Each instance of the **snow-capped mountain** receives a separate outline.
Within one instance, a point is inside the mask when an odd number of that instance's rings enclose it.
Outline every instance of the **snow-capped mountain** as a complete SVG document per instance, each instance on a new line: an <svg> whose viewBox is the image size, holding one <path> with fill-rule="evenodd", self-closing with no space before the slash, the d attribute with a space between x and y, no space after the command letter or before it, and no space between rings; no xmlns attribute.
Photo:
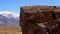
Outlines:
<svg viewBox="0 0 60 34"><path fill-rule="evenodd" d="M5 11L4 12L0 12L0 26L19 26L19 14L14 13Z"/></svg>

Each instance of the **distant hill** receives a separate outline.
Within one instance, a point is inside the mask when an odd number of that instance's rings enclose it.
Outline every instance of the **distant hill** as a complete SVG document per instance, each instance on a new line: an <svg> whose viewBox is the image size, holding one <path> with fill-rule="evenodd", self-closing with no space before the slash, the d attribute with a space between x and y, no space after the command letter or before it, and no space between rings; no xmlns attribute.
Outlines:
<svg viewBox="0 0 60 34"><path fill-rule="evenodd" d="M14 13L5 11L4 12L0 12L0 26L12 26L16 27L19 26L19 14Z"/></svg>
<svg viewBox="0 0 60 34"><path fill-rule="evenodd" d="M21 31L21 29L19 25L19 14L14 13L5 11L4 12L0 12L0 34L22 34Z"/></svg>

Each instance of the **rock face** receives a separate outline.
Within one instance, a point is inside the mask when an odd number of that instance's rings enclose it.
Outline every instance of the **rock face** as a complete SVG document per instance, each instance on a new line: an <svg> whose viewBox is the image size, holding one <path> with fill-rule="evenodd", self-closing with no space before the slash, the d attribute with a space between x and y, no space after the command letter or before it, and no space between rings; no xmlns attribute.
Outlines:
<svg viewBox="0 0 60 34"><path fill-rule="evenodd" d="M19 8L21 9L20 16L20 25L22 30L22 34L60 34L60 7L58 6L26 6Z"/></svg>

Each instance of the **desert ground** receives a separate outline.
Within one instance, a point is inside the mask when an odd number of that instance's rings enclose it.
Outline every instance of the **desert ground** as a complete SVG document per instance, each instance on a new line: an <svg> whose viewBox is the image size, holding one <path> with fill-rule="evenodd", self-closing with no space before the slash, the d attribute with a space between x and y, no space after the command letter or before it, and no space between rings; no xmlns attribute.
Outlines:
<svg viewBox="0 0 60 34"><path fill-rule="evenodd" d="M20 27L16 27L4 26L0 26L0 34L23 34L21 32L21 28Z"/></svg>

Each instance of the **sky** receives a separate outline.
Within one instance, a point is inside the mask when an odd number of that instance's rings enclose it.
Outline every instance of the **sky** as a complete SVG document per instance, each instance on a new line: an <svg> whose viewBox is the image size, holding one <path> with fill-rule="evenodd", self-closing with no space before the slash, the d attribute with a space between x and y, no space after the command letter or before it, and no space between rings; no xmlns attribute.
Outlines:
<svg viewBox="0 0 60 34"><path fill-rule="evenodd" d="M55 6L60 6L60 0L0 0L0 11L4 12L2 11L8 11L19 14L20 12L20 7L25 6L29 6L38 5L42 5Z"/></svg>

